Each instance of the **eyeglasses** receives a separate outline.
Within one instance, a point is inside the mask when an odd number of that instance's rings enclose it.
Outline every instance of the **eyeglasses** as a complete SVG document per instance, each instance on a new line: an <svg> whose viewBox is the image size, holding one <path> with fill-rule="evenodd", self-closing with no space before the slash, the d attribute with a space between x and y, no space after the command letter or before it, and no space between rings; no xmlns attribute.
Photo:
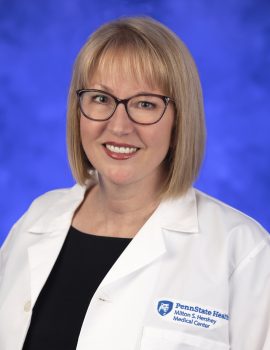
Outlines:
<svg viewBox="0 0 270 350"><path fill-rule="evenodd" d="M148 93L144 94L138 94L126 99L120 99L107 92L95 89L82 89L76 91L79 103L79 107L83 115L87 118L94 121L107 121L112 117L119 104L124 104L128 117L135 123L145 125L149 125L157 123L163 116L170 101L175 102L169 97L161 95Z"/></svg>

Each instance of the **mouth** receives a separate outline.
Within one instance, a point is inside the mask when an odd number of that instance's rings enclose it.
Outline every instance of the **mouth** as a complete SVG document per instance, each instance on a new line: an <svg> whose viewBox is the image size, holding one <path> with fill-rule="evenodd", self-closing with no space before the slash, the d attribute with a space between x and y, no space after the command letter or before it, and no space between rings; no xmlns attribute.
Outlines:
<svg viewBox="0 0 270 350"><path fill-rule="evenodd" d="M103 145L107 154L111 157L115 159L127 159L133 156L138 152L139 148L132 145L120 144L108 143L104 143Z"/></svg>
<svg viewBox="0 0 270 350"><path fill-rule="evenodd" d="M128 154L134 153L138 151L138 148L134 147L121 146L117 146L110 144L105 144L106 149L108 149L110 151L115 153Z"/></svg>

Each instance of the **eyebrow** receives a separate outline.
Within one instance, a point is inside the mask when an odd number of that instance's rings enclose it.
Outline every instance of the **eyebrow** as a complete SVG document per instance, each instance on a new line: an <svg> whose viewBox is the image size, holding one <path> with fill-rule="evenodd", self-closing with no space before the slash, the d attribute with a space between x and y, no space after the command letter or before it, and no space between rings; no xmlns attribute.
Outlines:
<svg viewBox="0 0 270 350"><path fill-rule="evenodd" d="M97 85L106 91L107 91L113 94L113 90L107 86L102 84L95 84Z"/></svg>

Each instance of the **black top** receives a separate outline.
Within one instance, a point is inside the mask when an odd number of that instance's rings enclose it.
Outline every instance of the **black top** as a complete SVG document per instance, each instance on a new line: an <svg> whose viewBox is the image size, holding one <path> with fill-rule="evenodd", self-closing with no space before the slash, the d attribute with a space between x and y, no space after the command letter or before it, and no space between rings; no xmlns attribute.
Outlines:
<svg viewBox="0 0 270 350"><path fill-rule="evenodd" d="M81 232L71 227L55 264L35 304L30 325L23 348L23 350L75 350L77 343L80 330L90 301L98 286L111 267L132 239L124 238L118 238L92 235Z"/></svg>

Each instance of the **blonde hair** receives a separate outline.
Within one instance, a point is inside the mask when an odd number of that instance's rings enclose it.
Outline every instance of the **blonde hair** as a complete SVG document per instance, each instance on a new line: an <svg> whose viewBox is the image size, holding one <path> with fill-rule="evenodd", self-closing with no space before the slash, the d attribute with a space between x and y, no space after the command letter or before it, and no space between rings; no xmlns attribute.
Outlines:
<svg viewBox="0 0 270 350"><path fill-rule="evenodd" d="M78 183L83 184L93 176L90 171L93 167L87 158L81 144L80 131L80 118L76 90L88 87L90 77L97 71L110 71L128 74L140 81L146 82L151 87L157 87L175 101L175 123L171 137L171 146L164 161L165 169L165 177L162 189L162 198L168 198L175 197L185 193L195 180L198 174L204 154L205 136L205 129L203 103L200 81L196 66L190 53L182 41L165 26L149 17L131 17L129 18L121 18L103 25L95 32L90 37L79 53L75 63L69 94L68 107L67 133L68 156L73 175Z"/></svg>

